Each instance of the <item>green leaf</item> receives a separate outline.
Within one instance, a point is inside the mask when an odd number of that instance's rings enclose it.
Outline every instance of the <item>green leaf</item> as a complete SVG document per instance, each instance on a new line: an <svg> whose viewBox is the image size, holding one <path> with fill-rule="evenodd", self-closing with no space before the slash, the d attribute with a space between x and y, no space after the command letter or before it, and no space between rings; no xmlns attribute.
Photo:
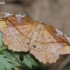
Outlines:
<svg viewBox="0 0 70 70"><path fill-rule="evenodd" d="M0 31L0 51L7 49L7 46L5 46L2 40L2 33Z"/></svg>
<svg viewBox="0 0 70 70"><path fill-rule="evenodd" d="M3 50L1 55L0 53L0 64L1 68L0 69L2 68L2 70L13 70L11 69L17 66L20 66L20 64L18 63L16 58L15 57L14 58L12 54L7 51L4 50L4 52Z"/></svg>
<svg viewBox="0 0 70 70"><path fill-rule="evenodd" d="M34 66L38 66L38 65L33 57L30 57L32 56L28 53L24 54L26 53L16 53L12 52L13 56L16 58L17 58L18 61L23 64L25 63L27 67L28 66L30 68L32 68L33 64ZM21 54L23 59L22 62L19 58Z"/></svg>
<svg viewBox="0 0 70 70"><path fill-rule="evenodd" d="M7 48L7 46L2 45L4 46L0 47L0 51L6 50Z"/></svg>
<svg viewBox="0 0 70 70"><path fill-rule="evenodd" d="M21 14L18 10L18 15L22 15Z"/></svg>
<svg viewBox="0 0 70 70"><path fill-rule="evenodd" d="M11 68L15 67L10 63L10 59L6 58L5 57L4 55L0 55L0 64L1 68L0 69L2 68L2 70L13 70Z"/></svg>
<svg viewBox="0 0 70 70"><path fill-rule="evenodd" d="M0 46L1 48L3 44L2 39L2 33L0 31Z"/></svg>
<svg viewBox="0 0 70 70"><path fill-rule="evenodd" d="M32 58L30 54L26 54L25 53L23 62L30 68L32 68L32 65L37 66L38 66L38 65L34 59Z"/></svg>

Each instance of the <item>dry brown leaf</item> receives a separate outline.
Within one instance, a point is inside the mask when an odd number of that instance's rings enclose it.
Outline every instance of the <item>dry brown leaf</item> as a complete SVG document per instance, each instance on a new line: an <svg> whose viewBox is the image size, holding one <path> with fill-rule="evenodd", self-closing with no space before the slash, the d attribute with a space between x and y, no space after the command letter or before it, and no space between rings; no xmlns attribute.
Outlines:
<svg viewBox="0 0 70 70"><path fill-rule="evenodd" d="M55 63L58 58L59 60L59 55L68 54L70 54L70 38L69 38L60 31L54 27L49 25L45 25L40 22L36 21L35 21L32 19L28 17L26 17L19 15L15 15L11 14L11 15L7 13L3 13L6 14L2 16L4 17L1 16L0 21L0 30L3 34L3 39L2 39L5 45L7 45L9 50L11 50L19 52L26 52L30 51L31 54L37 59L41 62L45 63L47 62L51 63Z"/></svg>

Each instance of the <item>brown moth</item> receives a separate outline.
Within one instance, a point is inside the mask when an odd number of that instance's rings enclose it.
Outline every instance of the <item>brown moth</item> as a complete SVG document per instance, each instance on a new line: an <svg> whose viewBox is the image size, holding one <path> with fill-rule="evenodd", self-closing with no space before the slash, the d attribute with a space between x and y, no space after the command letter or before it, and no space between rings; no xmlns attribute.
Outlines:
<svg viewBox="0 0 70 70"><path fill-rule="evenodd" d="M20 15L15 14L15 15L8 13L0 13L0 30L3 34L3 38L2 41L3 41L5 45L7 45L9 50L11 50L19 52L28 52L28 51L37 59L41 62L45 63L47 62L51 63L55 63L58 58L59 60L59 55L70 54L70 38L68 37L60 31L54 27L50 25L45 25L40 22L34 20L28 17L27 17Z"/></svg>

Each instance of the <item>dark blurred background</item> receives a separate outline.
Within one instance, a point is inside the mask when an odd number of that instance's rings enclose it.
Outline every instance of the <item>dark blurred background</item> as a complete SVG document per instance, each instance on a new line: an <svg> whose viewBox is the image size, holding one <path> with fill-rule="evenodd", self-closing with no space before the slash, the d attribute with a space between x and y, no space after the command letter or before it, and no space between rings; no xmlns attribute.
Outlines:
<svg viewBox="0 0 70 70"><path fill-rule="evenodd" d="M26 12L26 15L34 19L35 20L41 21L45 23L45 24L52 25L59 29L63 32L68 36L70 36L70 0L0 0L0 2L4 2L4 4L0 4L0 12L4 12L15 13L21 12L21 14L25 14ZM63 55L65 56L60 56L60 59L58 60L57 61L55 64L45 64L47 65L40 64L40 67L36 67L32 69L35 70L70 70L70 55ZM26 67L22 69L25 70L31 70Z"/></svg>

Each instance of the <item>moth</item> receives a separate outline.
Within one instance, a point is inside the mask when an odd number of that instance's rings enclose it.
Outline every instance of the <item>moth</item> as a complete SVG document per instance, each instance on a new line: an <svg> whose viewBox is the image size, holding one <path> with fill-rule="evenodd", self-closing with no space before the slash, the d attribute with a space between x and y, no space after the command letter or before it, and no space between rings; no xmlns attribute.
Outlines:
<svg viewBox="0 0 70 70"><path fill-rule="evenodd" d="M68 37L59 30L53 26L49 25L46 25L40 22L34 20L28 17L20 15L7 13L0 13L0 31L2 32L3 36L2 40L4 43L4 44L8 46L8 49L13 51L20 52L29 52L37 59L41 62L45 63L49 62L50 63L55 63L58 58L59 60L59 55L70 54L70 38Z"/></svg>

